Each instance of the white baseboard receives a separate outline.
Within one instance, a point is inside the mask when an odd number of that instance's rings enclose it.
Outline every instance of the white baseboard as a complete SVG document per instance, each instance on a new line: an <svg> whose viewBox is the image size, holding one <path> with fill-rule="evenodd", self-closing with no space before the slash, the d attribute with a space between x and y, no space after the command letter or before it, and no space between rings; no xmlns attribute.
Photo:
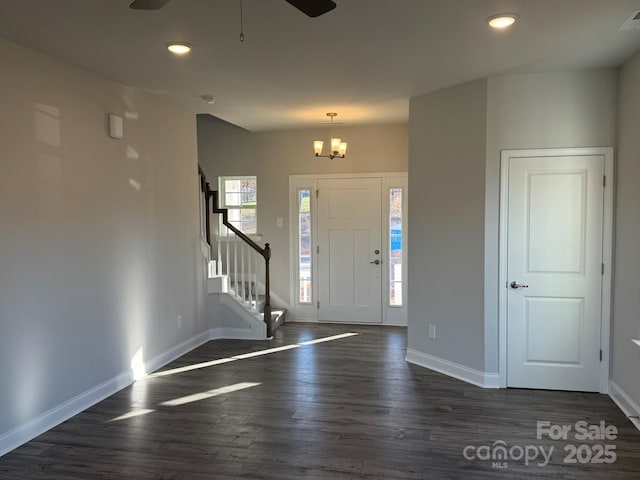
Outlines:
<svg viewBox="0 0 640 480"><path fill-rule="evenodd" d="M401 320L395 321L391 320L387 320L382 322L383 327L384 326L394 326L407 327L408 325L406 320Z"/></svg>
<svg viewBox="0 0 640 480"><path fill-rule="evenodd" d="M407 349L406 361L438 372L466 382L484 388L499 388L498 374L486 373L472 368L411 349Z"/></svg>
<svg viewBox="0 0 640 480"><path fill-rule="evenodd" d="M129 371L116 376L74 397L27 422L0 436L0 457L38 436L86 409L110 396L133 382L133 372Z"/></svg>
<svg viewBox="0 0 640 480"><path fill-rule="evenodd" d="M288 309L287 314L287 318L286 323L319 323L315 317L301 314L296 315L296 313Z"/></svg>
<svg viewBox="0 0 640 480"><path fill-rule="evenodd" d="M211 334L209 329L191 338L184 341L161 354L145 362L145 372L150 373L156 370L205 343L211 340Z"/></svg>
<svg viewBox="0 0 640 480"><path fill-rule="evenodd" d="M133 372L128 370L72 398L29 421L0 436L0 457L92 406L133 383ZM145 362L145 372L152 372L210 340L211 332L207 330L173 347L167 351Z"/></svg>
<svg viewBox="0 0 640 480"><path fill-rule="evenodd" d="M612 380L610 380L609 395L627 417L640 417L640 406L618 385ZM629 418L636 428L640 430L640 418Z"/></svg>
<svg viewBox="0 0 640 480"><path fill-rule="evenodd" d="M484 383L483 388L493 389L497 389L502 388L500 385L500 381L499 374L497 373L484 373Z"/></svg>
<svg viewBox="0 0 640 480"><path fill-rule="evenodd" d="M226 327L218 327L210 330L210 339L228 339L251 340L266 340L265 336L263 332L250 329Z"/></svg>
<svg viewBox="0 0 640 480"><path fill-rule="evenodd" d="M220 327L216 327L209 330L210 339L213 340L222 339L226 338L223 335L224 328Z"/></svg>

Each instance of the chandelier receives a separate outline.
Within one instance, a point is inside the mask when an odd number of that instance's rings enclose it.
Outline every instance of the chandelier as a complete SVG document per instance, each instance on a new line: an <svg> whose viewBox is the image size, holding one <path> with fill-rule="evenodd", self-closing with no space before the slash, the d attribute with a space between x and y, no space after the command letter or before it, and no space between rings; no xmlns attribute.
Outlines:
<svg viewBox="0 0 640 480"><path fill-rule="evenodd" d="M332 159L337 158L345 158L347 147L347 143L338 138L333 137L332 127L335 125L342 124L342 122L334 122L334 118L338 114L331 112L326 114L330 118L330 122L325 122L330 125L331 147L330 151L328 155L322 155L324 141L318 140L314 141L314 151L316 157L323 157Z"/></svg>

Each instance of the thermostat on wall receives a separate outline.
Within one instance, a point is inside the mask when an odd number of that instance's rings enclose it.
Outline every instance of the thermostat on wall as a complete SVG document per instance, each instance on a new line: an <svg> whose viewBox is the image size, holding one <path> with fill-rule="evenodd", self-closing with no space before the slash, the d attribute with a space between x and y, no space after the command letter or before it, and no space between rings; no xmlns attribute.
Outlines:
<svg viewBox="0 0 640 480"><path fill-rule="evenodd" d="M109 122L109 134L111 138L117 139L121 139L123 136L123 117L113 114L108 114Z"/></svg>

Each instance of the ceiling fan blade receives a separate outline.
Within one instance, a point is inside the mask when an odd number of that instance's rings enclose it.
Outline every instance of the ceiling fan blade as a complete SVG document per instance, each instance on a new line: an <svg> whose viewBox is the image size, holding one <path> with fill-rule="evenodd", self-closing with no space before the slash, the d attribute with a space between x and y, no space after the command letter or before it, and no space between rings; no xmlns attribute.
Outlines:
<svg viewBox="0 0 640 480"><path fill-rule="evenodd" d="M336 8L336 3L331 0L285 0L289 3L310 17L317 17L326 13Z"/></svg>
<svg viewBox="0 0 640 480"><path fill-rule="evenodd" d="M128 6L132 9L149 10L157 10L161 8L171 0L135 0Z"/></svg>

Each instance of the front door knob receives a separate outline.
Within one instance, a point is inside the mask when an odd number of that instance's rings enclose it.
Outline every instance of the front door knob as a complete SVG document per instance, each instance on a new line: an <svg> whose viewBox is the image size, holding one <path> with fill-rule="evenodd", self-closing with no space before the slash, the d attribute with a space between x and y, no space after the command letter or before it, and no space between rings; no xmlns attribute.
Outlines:
<svg viewBox="0 0 640 480"><path fill-rule="evenodd" d="M369 263L372 264L379 265L381 263L380 260L377 259L371 262Z"/></svg>

